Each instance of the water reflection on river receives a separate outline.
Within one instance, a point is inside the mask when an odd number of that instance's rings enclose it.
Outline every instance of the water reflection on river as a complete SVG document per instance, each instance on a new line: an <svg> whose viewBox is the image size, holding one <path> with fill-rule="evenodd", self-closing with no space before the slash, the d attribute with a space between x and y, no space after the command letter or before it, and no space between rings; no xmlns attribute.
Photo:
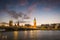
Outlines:
<svg viewBox="0 0 60 40"><path fill-rule="evenodd" d="M29 31L17 31L5 32L0 32L0 40L60 40L60 31L45 31L41 30L43 31L39 30L31 30Z"/></svg>

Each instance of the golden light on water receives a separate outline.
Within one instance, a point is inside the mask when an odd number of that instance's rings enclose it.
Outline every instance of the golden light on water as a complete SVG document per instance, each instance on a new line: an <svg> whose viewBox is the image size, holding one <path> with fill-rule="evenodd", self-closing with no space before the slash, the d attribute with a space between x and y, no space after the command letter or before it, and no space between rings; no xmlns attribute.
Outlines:
<svg viewBox="0 0 60 40"><path fill-rule="evenodd" d="M14 31L14 40L17 40L18 38L18 31Z"/></svg>

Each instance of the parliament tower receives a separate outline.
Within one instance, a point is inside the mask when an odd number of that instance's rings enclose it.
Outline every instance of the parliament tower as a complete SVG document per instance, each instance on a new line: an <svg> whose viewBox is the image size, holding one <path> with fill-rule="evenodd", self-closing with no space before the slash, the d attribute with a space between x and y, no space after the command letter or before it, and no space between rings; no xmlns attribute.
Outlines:
<svg viewBox="0 0 60 40"><path fill-rule="evenodd" d="M34 28L36 28L36 18L34 18Z"/></svg>

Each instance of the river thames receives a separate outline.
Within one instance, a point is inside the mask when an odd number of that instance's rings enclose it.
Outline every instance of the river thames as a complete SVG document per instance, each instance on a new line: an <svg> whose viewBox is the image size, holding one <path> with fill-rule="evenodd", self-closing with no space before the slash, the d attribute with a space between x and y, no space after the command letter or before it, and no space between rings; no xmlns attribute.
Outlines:
<svg viewBox="0 0 60 40"><path fill-rule="evenodd" d="M60 40L60 31L54 31L48 30L50 31L44 30L46 31L40 30L32 30L26 31L28 30L24 31L14 31L4 32L0 32L0 40Z"/></svg>

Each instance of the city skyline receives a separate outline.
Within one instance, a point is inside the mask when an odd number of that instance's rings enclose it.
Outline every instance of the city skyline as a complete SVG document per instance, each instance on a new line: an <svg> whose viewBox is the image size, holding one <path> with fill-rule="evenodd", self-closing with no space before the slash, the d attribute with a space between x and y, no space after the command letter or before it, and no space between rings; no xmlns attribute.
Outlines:
<svg viewBox="0 0 60 40"><path fill-rule="evenodd" d="M9 22L9 20L10 20L16 21L21 20L25 21L24 20L26 21L30 21L30 24L33 24L33 20L35 16L37 23L37 25L43 24L56 23L60 23L60 0L2 0L4 1L0 0L0 22Z"/></svg>

